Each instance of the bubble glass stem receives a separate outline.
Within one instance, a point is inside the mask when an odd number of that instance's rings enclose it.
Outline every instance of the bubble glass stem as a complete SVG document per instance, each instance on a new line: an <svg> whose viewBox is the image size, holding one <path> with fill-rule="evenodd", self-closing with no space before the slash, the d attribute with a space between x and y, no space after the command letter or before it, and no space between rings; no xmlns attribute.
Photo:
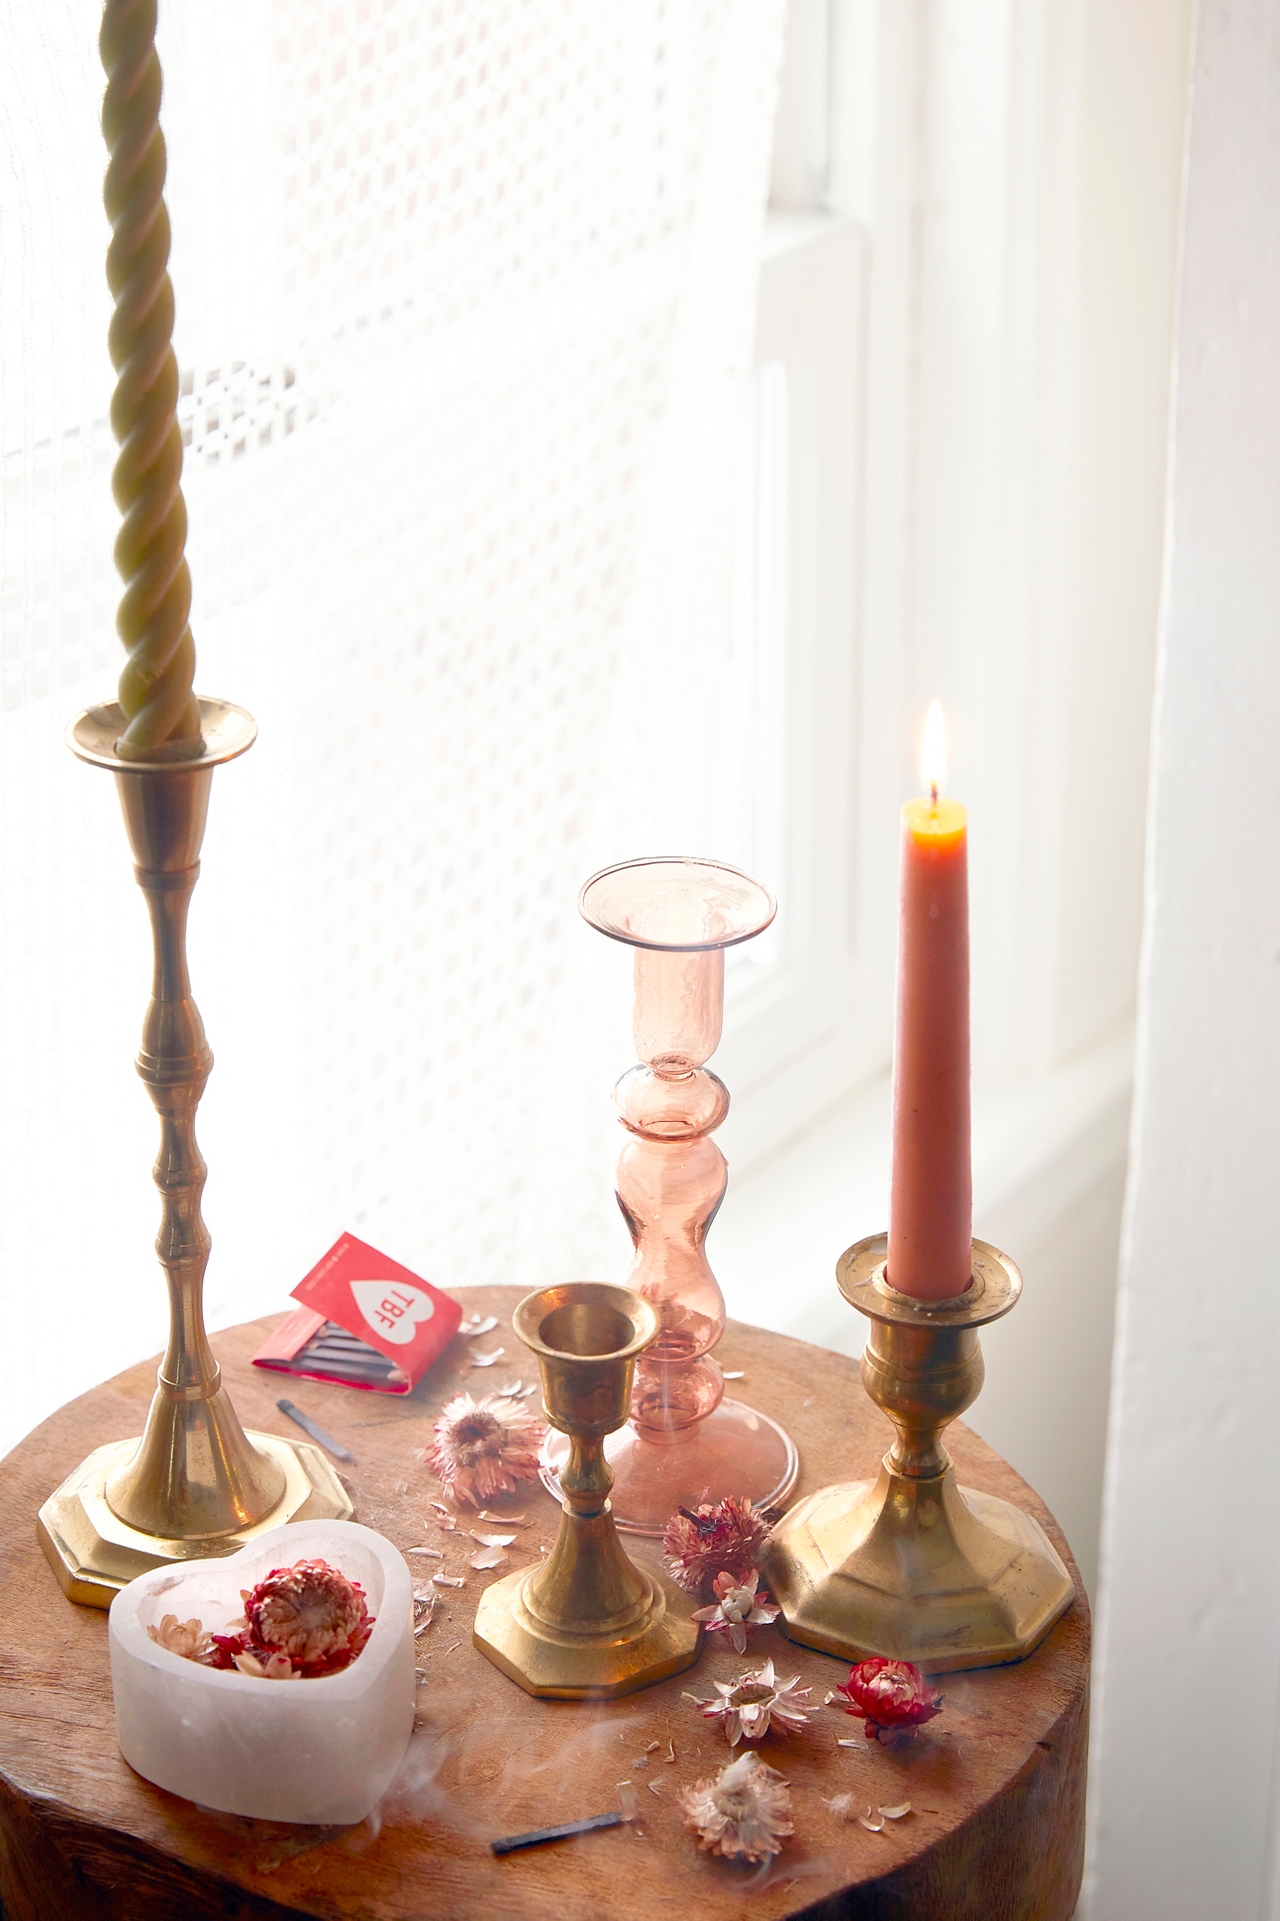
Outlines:
<svg viewBox="0 0 1280 1921"><path fill-rule="evenodd" d="M596 929L635 948L634 1040L639 1060L616 1084L615 1105L628 1136L617 1165L616 1194L635 1249L627 1285L658 1311L658 1337L637 1359L629 1422L605 1443L615 1481L612 1503L618 1527L650 1536L661 1535L677 1509L733 1495L766 1507L785 1499L799 1468L795 1448L779 1424L740 1401L725 1399L723 1374L713 1352L725 1327L725 1303L706 1254L706 1237L726 1192L728 1164L712 1136L728 1114L730 1094L706 1064L722 1037L725 949L765 930L777 909L766 889L734 868L702 859L651 859L625 863L593 877L582 890L580 910ZM544 1454L545 1477L552 1487L566 1457L563 1437L551 1436Z"/></svg>

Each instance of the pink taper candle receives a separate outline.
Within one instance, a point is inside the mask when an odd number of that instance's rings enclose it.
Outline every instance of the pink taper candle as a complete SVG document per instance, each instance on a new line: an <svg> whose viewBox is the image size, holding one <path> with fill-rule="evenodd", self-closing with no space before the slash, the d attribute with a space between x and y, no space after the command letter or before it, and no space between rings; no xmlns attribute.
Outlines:
<svg viewBox="0 0 1280 1921"><path fill-rule="evenodd" d="M938 796L945 774L945 733L941 707L934 701L926 724L923 773L929 797L908 802L903 809L899 958L893 1100L893 1148L887 1276L894 1289L921 1300L944 1300L965 1291L971 1279L972 1193L970 1129L969 986L966 809Z"/></svg>

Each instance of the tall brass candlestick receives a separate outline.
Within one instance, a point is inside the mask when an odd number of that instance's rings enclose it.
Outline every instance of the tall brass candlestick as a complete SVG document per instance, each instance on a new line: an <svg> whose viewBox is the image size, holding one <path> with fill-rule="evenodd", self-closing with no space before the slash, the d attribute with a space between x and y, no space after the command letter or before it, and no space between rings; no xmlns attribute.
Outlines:
<svg viewBox="0 0 1280 1921"><path fill-rule="evenodd" d="M144 1435L100 1446L39 1510L38 1536L69 1598L102 1607L134 1576L162 1562L234 1551L253 1535L292 1520L350 1517L352 1506L324 1455L310 1445L261 1434L246 1437L225 1390L205 1332L201 1294L211 1242L199 1211L206 1170L195 1139L195 1113L214 1060L191 992L186 955L186 914L196 881L214 767L247 751L257 732L251 716L229 703L196 699L181 471L168 219L163 197L165 150L159 123L161 73L155 50L156 0L107 0L99 43L108 78L102 122L111 156L103 192L113 231L106 272L116 302L108 343L119 377L110 412L120 450L112 485L123 519L115 557L125 585L117 625L130 655L121 676L119 704L92 708L72 722L68 742L80 758L115 772L137 876L150 910L155 960L153 988L137 1067L161 1119L161 1147L154 1171L164 1210L157 1250L170 1286L170 1333Z"/></svg>

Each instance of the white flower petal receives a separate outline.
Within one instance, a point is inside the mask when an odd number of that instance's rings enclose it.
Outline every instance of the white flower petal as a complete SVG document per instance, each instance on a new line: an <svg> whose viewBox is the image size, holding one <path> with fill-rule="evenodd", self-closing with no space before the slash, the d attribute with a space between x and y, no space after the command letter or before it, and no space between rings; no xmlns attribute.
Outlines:
<svg viewBox="0 0 1280 1921"><path fill-rule="evenodd" d="M460 1324L459 1332L468 1338L474 1338L489 1332L499 1325L497 1317L491 1314L483 1318L476 1317Z"/></svg>
<svg viewBox="0 0 1280 1921"><path fill-rule="evenodd" d="M470 1358L472 1367L489 1367L495 1364L498 1359L503 1357L506 1349L500 1348L488 1354L483 1354L473 1350Z"/></svg>

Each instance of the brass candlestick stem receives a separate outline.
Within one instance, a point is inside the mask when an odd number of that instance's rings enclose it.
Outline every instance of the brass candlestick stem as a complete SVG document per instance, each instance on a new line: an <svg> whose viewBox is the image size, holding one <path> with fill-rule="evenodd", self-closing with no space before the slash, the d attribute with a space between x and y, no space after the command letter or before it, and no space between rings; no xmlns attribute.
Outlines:
<svg viewBox="0 0 1280 1921"><path fill-rule="evenodd" d="M631 1562L621 1547L608 1499L614 1476L604 1457L604 1439L627 1420L636 1358L657 1337L660 1319L652 1306L630 1290L601 1284L579 1283L546 1289L526 1297L512 1319L516 1334L538 1358L547 1420L569 1437L569 1455L559 1474L563 1513L556 1542L545 1564L510 1575L486 1589L475 1618L473 1641L503 1672L532 1694L560 1698L617 1697L690 1667L696 1657L699 1629L689 1616L688 1598Z"/></svg>
<svg viewBox="0 0 1280 1921"><path fill-rule="evenodd" d="M985 1376L977 1329L1009 1312L1021 1294L1021 1275L1011 1259L984 1242L974 1240L972 1285L953 1301L921 1303L890 1288L885 1279L886 1235L864 1239L842 1255L836 1271L841 1292L873 1323L862 1363L862 1381L872 1400L887 1413L899 1432L876 1480L829 1486L793 1506L770 1538L761 1558L761 1573L781 1607L788 1637L855 1662L876 1655L912 1661L932 1672L991 1666L1022 1659L1036 1647L1073 1598L1073 1584L1065 1566L1035 1519L1001 1499L958 1485L941 1431L976 1399Z"/></svg>
<svg viewBox="0 0 1280 1921"><path fill-rule="evenodd" d="M115 705L82 713L69 729L69 744L82 759L114 771L138 877L151 914L155 977L136 1066L161 1120L161 1147L154 1171L164 1210L156 1248L170 1287L170 1333L143 1437L99 1447L40 1509L37 1531L68 1597L102 1607L135 1575L166 1561L233 1552L258 1533L292 1520L351 1517L352 1505L324 1456L313 1446L263 1434L246 1436L224 1387L204 1328L202 1294L211 1241L199 1208L207 1170L195 1140L195 1113L214 1061L190 987L186 950L187 909L196 882L214 767L245 752L257 734L254 720L240 708L208 699L199 703L205 750L199 759L154 764L121 761L114 748L124 717Z"/></svg>

